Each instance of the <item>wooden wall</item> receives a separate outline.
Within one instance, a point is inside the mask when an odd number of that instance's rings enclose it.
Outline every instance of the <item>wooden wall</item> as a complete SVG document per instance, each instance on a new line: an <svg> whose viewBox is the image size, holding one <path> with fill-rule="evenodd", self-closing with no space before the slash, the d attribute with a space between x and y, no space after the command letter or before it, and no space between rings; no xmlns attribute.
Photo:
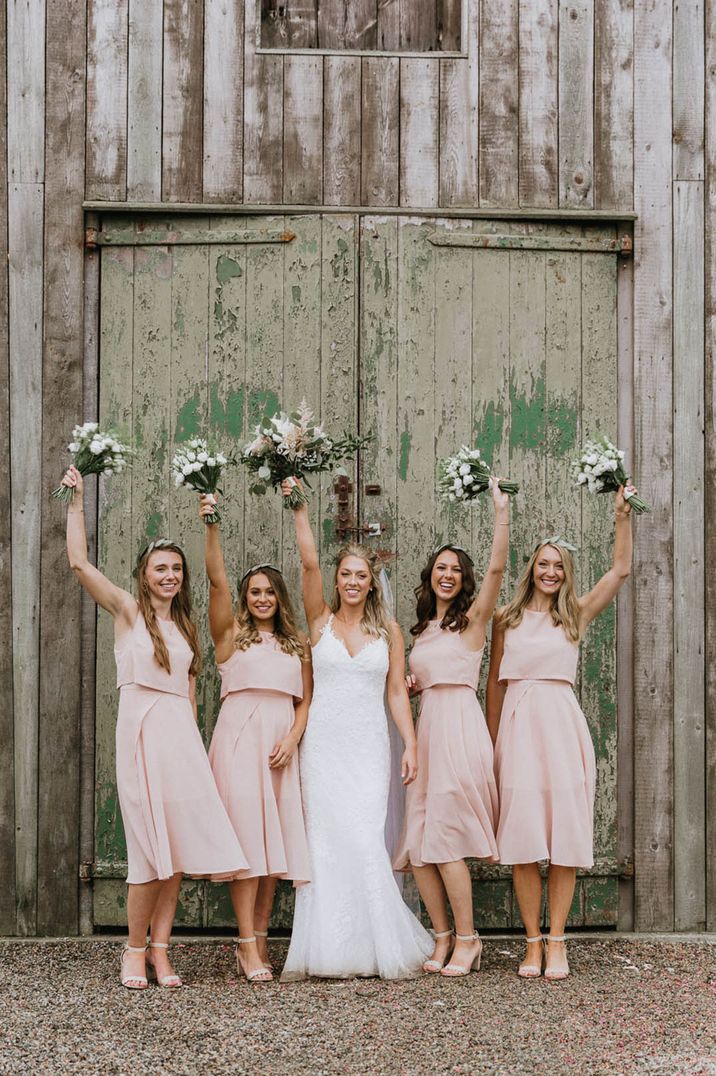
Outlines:
<svg viewBox="0 0 716 1076"><path fill-rule="evenodd" d="M62 512L46 496L61 470L68 428L93 398L96 375L94 270L83 250L83 199L90 203L223 205L358 206L525 215L636 211L634 265L622 274L619 298L623 430L633 431L636 474L655 511L639 523L633 592L621 599L620 843L622 855L634 854L635 886L625 888L620 922L643 929L716 929L716 457L714 351L716 328L716 0L469 0L465 56L256 51L258 3L222 0L6 0L0 13L0 66L0 199L0 322L0 444L12 441L11 463L0 479L0 734L0 929L9 933L71 933L88 926L76 873L88 839L87 791L93 782L78 761L91 755L91 715L81 688L83 624L79 594L64 565Z"/></svg>

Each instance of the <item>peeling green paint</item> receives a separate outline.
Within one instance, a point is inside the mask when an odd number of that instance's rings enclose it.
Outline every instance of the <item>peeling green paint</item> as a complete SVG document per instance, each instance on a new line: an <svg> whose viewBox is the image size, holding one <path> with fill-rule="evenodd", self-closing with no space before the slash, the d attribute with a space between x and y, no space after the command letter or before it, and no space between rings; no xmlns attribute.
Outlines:
<svg viewBox="0 0 716 1076"><path fill-rule="evenodd" d="M263 389L252 391L249 397L248 410L249 408L249 422L251 426L267 422L271 416L280 411L280 407L277 395L273 390Z"/></svg>
<svg viewBox="0 0 716 1076"><path fill-rule="evenodd" d="M410 435L408 431L402 431L400 438L399 476L405 482L407 475L411 442Z"/></svg>
<svg viewBox="0 0 716 1076"><path fill-rule="evenodd" d="M163 520L163 514L158 511L151 514L147 520L145 527L145 537L151 541L162 535L164 529Z"/></svg>
<svg viewBox="0 0 716 1076"><path fill-rule="evenodd" d="M498 409L494 402L490 400L481 419L477 420L475 424L475 447L480 448L483 457L491 466L495 455L495 450L500 448L502 444L504 425L504 412Z"/></svg>
<svg viewBox="0 0 716 1076"><path fill-rule="evenodd" d="M531 395L527 396L520 395L512 381L510 387L511 418L510 445L518 445L523 449L539 449L544 445L545 429L545 387L544 378L536 378L533 382Z"/></svg>
<svg viewBox="0 0 716 1076"><path fill-rule="evenodd" d="M174 440L178 443L200 436L200 432L202 423L200 411L200 398L198 391L178 409Z"/></svg>
<svg viewBox="0 0 716 1076"><path fill-rule="evenodd" d="M335 540L334 527L334 523L332 517L325 517L322 522L322 532L324 545L329 545Z"/></svg>
<svg viewBox="0 0 716 1076"><path fill-rule="evenodd" d="M216 265L216 278L219 283L223 285L229 280L243 275L243 271L241 265L234 259L227 255L223 254L218 257Z"/></svg>
<svg viewBox="0 0 716 1076"><path fill-rule="evenodd" d="M292 287L292 300L294 304L298 305L301 301L301 289L300 285L295 285L295 283Z"/></svg>
<svg viewBox="0 0 716 1076"><path fill-rule="evenodd" d="M180 335L183 335L185 331L185 320L183 307L181 298L178 298L176 303L174 323L173 327L176 333Z"/></svg>
<svg viewBox="0 0 716 1076"><path fill-rule="evenodd" d="M548 412L548 441L551 454L558 456L563 456L573 451L577 442L578 420L577 408L562 398L549 403Z"/></svg>
<svg viewBox="0 0 716 1076"><path fill-rule="evenodd" d="M210 386L210 400L209 405L210 423L212 430L226 433L231 436L238 438L243 434L243 414L245 393L243 386L237 391L229 391L226 407L222 402L217 383L213 382Z"/></svg>

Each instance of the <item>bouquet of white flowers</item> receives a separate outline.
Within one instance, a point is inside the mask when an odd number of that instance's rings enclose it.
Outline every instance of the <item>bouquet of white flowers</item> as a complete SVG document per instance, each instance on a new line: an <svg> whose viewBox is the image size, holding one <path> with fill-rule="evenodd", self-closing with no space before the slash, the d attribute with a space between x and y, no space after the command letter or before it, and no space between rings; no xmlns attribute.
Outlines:
<svg viewBox="0 0 716 1076"><path fill-rule="evenodd" d="M67 446L74 458L73 463L83 477L92 474L101 474L108 476L121 473L128 464L127 458L131 453L131 449L117 440L113 433L101 431L97 422L87 422L80 426L74 426L72 433L72 442ZM52 491L51 496L70 504L74 496L74 489L63 484Z"/></svg>
<svg viewBox="0 0 716 1076"><path fill-rule="evenodd" d="M462 446L456 454L438 461L438 493L449 502L466 502L474 500L483 492L488 489L490 480L493 476L489 466L482 458L480 450ZM515 495L519 489L518 483L505 479L499 481L499 488L510 496Z"/></svg>
<svg viewBox="0 0 716 1076"><path fill-rule="evenodd" d="M586 485L589 493L605 493L617 491L620 486L625 487L629 481L623 462L626 453L619 449L605 436L601 436L596 439L585 443L579 458L571 462L571 471L576 483L581 486ZM640 514L650 510L648 504L636 494L625 492L625 496L634 512Z"/></svg>
<svg viewBox="0 0 716 1076"><path fill-rule="evenodd" d="M229 464L235 462L233 458L211 449L205 440L199 439L192 439L176 452L172 460L173 475L177 487L183 486L202 494L213 494L221 491L218 485L223 469ZM208 525L220 522L220 515L216 507L211 514L204 517L204 522Z"/></svg>
<svg viewBox="0 0 716 1076"><path fill-rule="evenodd" d="M314 414L303 400L297 411L291 415L281 412L271 417L267 426L256 426L254 439L244 446L241 461L255 478L249 492L261 495L266 493L269 485L276 489L284 479L294 477L302 478L309 485L307 475L333 470L345 474L336 464L353 456L370 440L370 436L359 437L346 434L341 440L333 440L314 420ZM308 502L306 494L295 485L289 496L284 499L285 507L296 508Z"/></svg>

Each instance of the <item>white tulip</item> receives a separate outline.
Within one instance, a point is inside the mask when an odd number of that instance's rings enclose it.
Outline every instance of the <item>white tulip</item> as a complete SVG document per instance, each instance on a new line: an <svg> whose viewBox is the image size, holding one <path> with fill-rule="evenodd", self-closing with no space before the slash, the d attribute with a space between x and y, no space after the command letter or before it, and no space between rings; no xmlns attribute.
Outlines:
<svg viewBox="0 0 716 1076"><path fill-rule="evenodd" d="M208 453L204 451L200 451L197 455L197 460L203 462L207 462L208 458Z"/></svg>
<svg viewBox="0 0 716 1076"><path fill-rule="evenodd" d="M583 484L587 482L588 480L587 475L583 473L580 473L577 477L577 481L579 484Z"/></svg>
<svg viewBox="0 0 716 1076"><path fill-rule="evenodd" d="M190 475L193 471L193 466L188 463L183 465L181 469L184 476Z"/></svg>
<svg viewBox="0 0 716 1076"><path fill-rule="evenodd" d="M92 441L89 446L90 452L95 455L99 455L102 451L102 446L100 442L96 441Z"/></svg>

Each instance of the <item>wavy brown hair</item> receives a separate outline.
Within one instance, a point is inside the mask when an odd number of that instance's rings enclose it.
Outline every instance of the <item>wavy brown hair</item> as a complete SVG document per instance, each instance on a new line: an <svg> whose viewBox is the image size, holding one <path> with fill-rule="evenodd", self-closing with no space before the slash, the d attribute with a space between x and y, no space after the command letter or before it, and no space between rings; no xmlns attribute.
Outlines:
<svg viewBox="0 0 716 1076"><path fill-rule="evenodd" d="M303 661L306 655L306 649L296 625L294 609L282 574L270 565L264 565L248 575L240 581L236 612L237 632L234 642L237 649L244 651L254 644L261 642L261 636L248 606L247 594L253 578L261 574L266 576L276 596L277 606L274 622L274 636L281 650L285 653L298 656Z"/></svg>
<svg viewBox="0 0 716 1076"><path fill-rule="evenodd" d="M334 586L330 603L330 608L334 614L340 610L340 598L337 586L338 573L343 560L352 555L364 561L368 567L371 575L371 589L367 597L361 622L361 629L370 636L383 638L390 647L391 643L391 615L384 602L380 574L383 564L375 552L364 546L357 543L348 543L339 549L335 557Z"/></svg>
<svg viewBox="0 0 716 1076"><path fill-rule="evenodd" d="M555 626L561 626L569 640L574 643L579 643L581 636L581 615L577 596L574 563L570 551L561 546L554 546L547 542L542 542L535 549L518 581L513 598L503 609L499 619L500 626L505 629L517 627L522 620L524 611L534 593L534 567L542 550L549 545L558 552L561 558L564 572L564 579L557 594L553 599L550 611L552 621Z"/></svg>
<svg viewBox="0 0 716 1076"><path fill-rule="evenodd" d="M472 562L464 551L447 544L431 554L425 566L421 572L420 583L415 589L416 605L416 622L410 629L411 635L418 637L425 629L429 621L435 618L437 610L436 596L432 588L431 577L434 566L440 555L448 549L457 556L462 575L462 588L450 604L440 623L440 627L455 632L463 632L468 626L467 612L474 598L476 584Z"/></svg>
<svg viewBox="0 0 716 1076"><path fill-rule="evenodd" d="M154 647L154 657L161 668L171 674L171 664L168 650L160 629L157 623L155 611L151 603L149 589L146 580L146 570L150 559L153 555L168 552L176 553L182 560L182 586L172 600L170 610L171 618L189 645L193 655L188 675L196 677L201 670L201 654L197 629L192 617L192 604L189 571L185 555L182 549L174 543L163 542L158 548L152 545L140 555L137 562L138 604Z"/></svg>

